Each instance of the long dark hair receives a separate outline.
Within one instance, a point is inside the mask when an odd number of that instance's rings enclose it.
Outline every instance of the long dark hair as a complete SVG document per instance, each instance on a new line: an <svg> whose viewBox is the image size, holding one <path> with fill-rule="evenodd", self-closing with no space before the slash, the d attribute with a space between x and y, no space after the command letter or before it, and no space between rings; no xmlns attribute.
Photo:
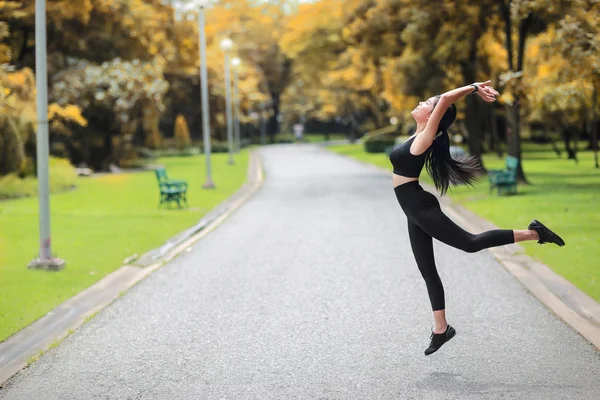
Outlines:
<svg viewBox="0 0 600 400"><path fill-rule="evenodd" d="M440 122L437 130L438 134L434 140L430 151L426 157L426 169L433 180L436 188L443 195L446 193L450 185L458 186L461 182L472 186L477 177L476 173L481 168L480 165L474 157L465 155L452 157L450 151L448 129L456 119L457 110L454 104L450 104L452 105L447 109Z"/></svg>

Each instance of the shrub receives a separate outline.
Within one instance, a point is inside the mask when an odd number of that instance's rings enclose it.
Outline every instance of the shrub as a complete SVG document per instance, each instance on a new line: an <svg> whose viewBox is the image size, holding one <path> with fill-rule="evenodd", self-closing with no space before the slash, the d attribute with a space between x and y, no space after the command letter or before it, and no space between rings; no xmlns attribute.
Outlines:
<svg viewBox="0 0 600 400"><path fill-rule="evenodd" d="M294 143L296 140L294 135L290 134L280 134L276 136L275 142L278 143Z"/></svg>
<svg viewBox="0 0 600 400"><path fill-rule="evenodd" d="M170 148L161 150L157 150L153 151L146 149L145 148L143 152L145 158L150 159L161 157L168 157L191 156L195 156L201 154L201 149L197 147L188 147L190 148L179 150L180 149Z"/></svg>
<svg viewBox="0 0 600 400"><path fill-rule="evenodd" d="M119 165L120 169L136 169L145 168L149 163L150 159L146 158L127 158L129 159L124 159L120 160Z"/></svg>
<svg viewBox="0 0 600 400"><path fill-rule="evenodd" d="M538 144L545 144L550 143L552 142L552 138L550 136L542 134L532 134L530 139L531 141L532 142Z"/></svg>
<svg viewBox="0 0 600 400"><path fill-rule="evenodd" d="M153 129L151 132L146 134L145 141L144 143L145 147L152 149L159 149L161 145L162 139L160 132L156 129Z"/></svg>
<svg viewBox="0 0 600 400"><path fill-rule="evenodd" d="M24 178L20 178L17 174L13 173L0 178L0 199L15 198L33 196L37 195L38 191L38 182L36 177L32 176L28 176ZM75 168L65 159L61 159L50 157L49 164L50 192L54 193L70 189L75 187L78 178Z"/></svg>
<svg viewBox="0 0 600 400"><path fill-rule="evenodd" d="M229 147L227 142L214 142L214 140L211 144L211 153L225 153L229 152Z"/></svg>
<svg viewBox="0 0 600 400"><path fill-rule="evenodd" d="M176 117L175 124L175 129L174 134L176 146L179 150L187 149L191 145L191 141L189 129L188 125L184 117L180 114Z"/></svg>
<svg viewBox="0 0 600 400"><path fill-rule="evenodd" d="M152 161L157 157L156 151L143 147L136 147L135 150L136 153L139 158Z"/></svg>
<svg viewBox="0 0 600 400"><path fill-rule="evenodd" d="M363 140L366 153L384 153L390 147L394 146L395 142L395 137L391 135L380 135L376 136L371 136L367 137Z"/></svg>
<svg viewBox="0 0 600 400"><path fill-rule="evenodd" d="M19 177L16 173L12 173L0 178L0 199L4 199L13 198L33 196L37 193L37 180L32 177L19 178Z"/></svg>

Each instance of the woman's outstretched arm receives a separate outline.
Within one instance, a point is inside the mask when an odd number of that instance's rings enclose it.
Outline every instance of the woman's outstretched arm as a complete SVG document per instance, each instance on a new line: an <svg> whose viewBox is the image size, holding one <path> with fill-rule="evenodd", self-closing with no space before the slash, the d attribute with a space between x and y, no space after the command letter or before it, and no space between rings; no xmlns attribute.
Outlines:
<svg viewBox="0 0 600 400"><path fill-rule="evenodd" d="M492 81L488 81L476 83L455 89L449 91L441 95L439 100L434 109L422 133L417 136L411 147L415 154L420 154L427 150L431 145L437 134L437 130L440 122L444 114L450 105L465 96L474 92L477 86L477 93L485 102L494 102L499 93L489 85Z"/></svg>

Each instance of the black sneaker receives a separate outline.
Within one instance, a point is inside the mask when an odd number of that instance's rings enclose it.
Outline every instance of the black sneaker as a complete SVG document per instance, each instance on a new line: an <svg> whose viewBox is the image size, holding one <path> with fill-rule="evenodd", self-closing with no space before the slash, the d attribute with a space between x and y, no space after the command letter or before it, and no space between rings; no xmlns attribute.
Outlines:
<svg viewBox="0 0 600 400"><path fill-rule="evenodd" d="M431 342L429 346L425 351L425 356L432 354L438 350L439 348L456 335L455 329L448 324L445 332L440 334L432 333L430 338Z"/></svg>
<svg viewBox="0 0 600 400"><path fill-rule="evenodd" d="M560 246L566 245L562 238L545 226L540 222L534 219L529 225L527 229L537 231L539 238L538 243L541 244L550 243L554 243Z"/></svg>

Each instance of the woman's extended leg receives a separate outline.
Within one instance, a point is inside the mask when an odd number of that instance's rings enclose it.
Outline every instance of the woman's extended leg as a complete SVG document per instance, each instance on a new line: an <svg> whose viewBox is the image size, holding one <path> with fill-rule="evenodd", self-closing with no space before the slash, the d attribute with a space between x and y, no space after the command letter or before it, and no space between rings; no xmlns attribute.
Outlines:
<svg viewBox="0 0 600 400"><path fill-rule="evenodd" d="M477 252L483 249L510 244L515 242L515 230L496 229L476 234L468 232L459 226L442 212L438 205L437 207L431 207L426 210L422 210L414 221L429 235L444 243L467 252L472 253ZM518 234L518 239L522 239L525 235ZM532 235L530 239L535 239Z"/></svg>
<svg viewBox="0 0 600 400"><path fill-rule="evenodd" d="M408 228L409 236L414 257L422 276L425 281L434 314L435 324L435 333L441 333L445 331L447 324L445 317L445 297L443 285L436 268L434 256L432 238L413 222L408 219Z"/></svg>
<svg viewBox="0 0 600 400"><path fill-rule="evenodd" d="M439 348L456 335L454 328L447 324L445 316L445 308L444 289L436 268L434 258L432 238L418 226L409 220L408 225L409 235L414 256L427 287L434 314L435 328L430 337L431 342L425 351L425 355L430 355L436 352Z"/></svg>
<svg viewBox="0 0 600 400"><path fill-rule="evenodd" d="M438 205L422 211L414 218L416 223L429 235L444 243L467 252L472 253L488 248L495 247L528 240L538 240L539 243L554 243L560 246L564 246L564 241L557 235L538 221L536 220L532 221L527 230L516 230L496 229L487 231L477 234L473 234L463 229L443 213L438 202Z"/></svg>

